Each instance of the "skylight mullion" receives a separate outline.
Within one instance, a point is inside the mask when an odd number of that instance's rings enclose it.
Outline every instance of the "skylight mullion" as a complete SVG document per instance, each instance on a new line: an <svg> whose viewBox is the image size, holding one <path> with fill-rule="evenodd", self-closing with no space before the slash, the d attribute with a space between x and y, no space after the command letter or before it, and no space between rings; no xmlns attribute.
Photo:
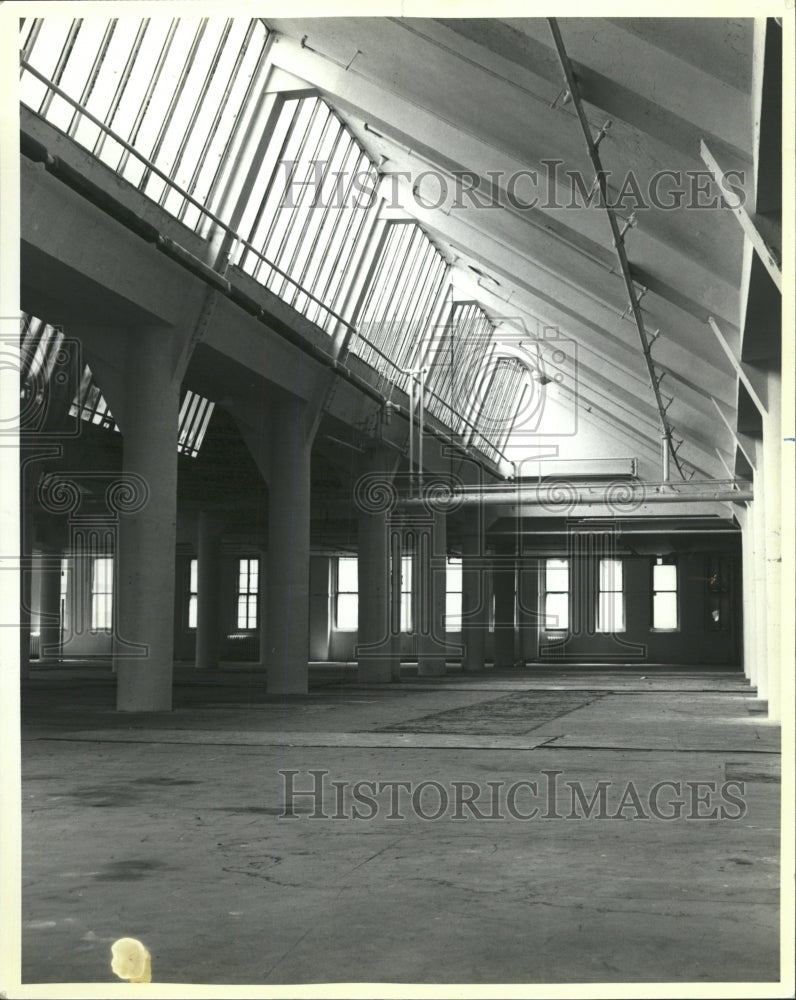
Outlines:
<svg viewBox="0 0 796 1000"><path fill-rule="evenodd" d="M376 356L367 341L375 339L374 334L378 332L378 326L384 315L388 304L390 290L387 277L395 271L393 263L406 231L398 229L395 224L390 224L384 229L379 250L378 263L373 275L362 309L362 317L359 324L360 337L357 343L357 352L362 359L367 361Z"/></svg>
<svg viewBox="0 0 796 1000"><path fill-rule="evenodd" d="M80 106L87 106L114 35L118 19L113 18L106 25L100 45L97 51L79 99ZM75 110L72 115L69 125L66 131L70 137L75 137L78 127L83 119L79 112Z"/></svg>
<svg viewBox="0 0 796 1000"><path fill-rule="evenodd" d="M437 340L436 346L433 341L427 344L420 365L428 368L427 384L432 391L442 396L446 385L446 377L450 377L450 369L453 362L451 346L453 342L455 309L453 310Z"/></svg>
<svg viewBox="0 0 796 1000"><path fill-rule="evenodd" d="M316 155L322 147L330 128L335 122L321 101L316 101L316 112L322 108L327 111L326 119L320 122L320 133L310 155L306 160L306 168L303 177L296 182L294 173L291 177L291 188L298 183L300 189L293 208L289 213L287 222L278 248L275 252L270 250L270 243L266 251L266 256L279 266L281 270L292 276L301 253L304 240L310 225L313 212L312 205L318 195L314 183L318 177L315 167ZM305 150L309 145L313 132L309 129L302 142L301 156L297 161L297 173L303 163ZM280 275L281 287L285 285L287 280ZM279 206L277 213L284 210ZM313 128L317 124L313 120Z"/></svg>
<svg viewBox="0 0 796 1000"><path fill-rule="evenodd" d="M325 145L328 131L337 126L337 131L332 140L332 146L322 172L319 176L314 169L314 158L309 162L315 176L312 201L305 208L305 218L298 241L296 243L289 265L284 268L293 277L297 284L311 291L313 287L312 282L307 279L308 269L312 265L325 218L329 210L329 205L323 206L325 182L331 172L336 152L340 143L345 137L345 133L334 116L330 114L324 127L323 140L316 153ZM320 194L320 205L316 205L316 200Z"/></svg>
<svg viewBox="0 0 796 1000"><path fill-rule="evenodd" d="M433 337L424 343L418 366L428 366L432 376L435 372L437 357L444 350L449 350L446 346L446 342L451 343L456 322L456 308L452 300L452 289L450 285L437 308L437 326L444 326L446 331L439 340L435 341ZM441 317L447 314L448 318L444 323ZM451 331L449 339L447 330Z"/></svg>
<svg viewBox="0 0 796 1000"><path fill-rule="evenodd" d="M400 248L403 252L401 259L396 261L396 265L392 273L395 277L387 299L385 312L376 331L373 339L378 342L378 346L388 357L397 362L396 347L402 337L404 317L409 304L412 290L410 280L415 258L422 249L422 245L416 238L414 232L407 248Z"/></svg>
<svg viewBox="0 0 796 1000"><path fill-rule="evenodd" d="M248 201L241 220L241 232L252 245L257 246L257 234L275 182L278 168L284 157L296 120L301 114L303 102L294 101L292 109L288 109L288 102L283 103L275 129L277 135L280 127L285 127L285 133L271 173L266 177L264 189L258 206L254 212L250 226L247 217L250 212L250 206L254 205L257 195L255 190ZM240 255L239 266L243 269L250 252L246 247ZM251 271L256 276L259 266L259 259ZM283 122L288 116L291 120Z"/></svg>
<svg viewBox="0 0 796 1000"><path fill-rule="evenodd" d="M237 49L237 53L209 128L195 167L186 188L187 192L193 195L196 190L199 178L204 168L207 157L216 137L219 127L245 58L246 53L254 34L255 21L251 20L248 25L245 36ZM176 218L182 220L190 203L185 200ZM244 109L249 105L247 100L239 108L238 118L242 118Z"/></svg>
<svg viewBox="0 0 796 1000"><path fill-rule="evenodd" d="M352 204L346 215L346 221L342 233L338 233L337 251L333 259L329 256L330 264L327 278L323 288L318 294L325 301L330 296L334 309L338 306L341 293L346 294L345 284L350 285L350 281L346 282L349 269L354 267L353 255L359 246L367 246L368 237L363 233L370 220L371 226L375 223L374 204L364 208ZM363 170L363 163L367 165L371 172L375 173L369 159L360 149L350 188L346 191L346 199L351 198L355 179ZM336 282L333 293L331 290L336 277Z"/></svg>
<svg viewBox="0 0 796 1000"><path fill-rule="evenodd" d="M338 271L339 263L347 243L358 211L350 202L354 181L361 157L361 151L354 141L350 140L348 149L340 165L344 172L349 161L353 160L350 179L345 191L341 193L342 205L335 209L336 215L327 216L324 222L324 230L327 230L325 250L317 263L313 280L314 291L317 297L336 309L342 276ZM312 314L317 316L320 307L315 304ZM331 224L327 226L326 221L331 219Z"/></svg>
<svg viewBox="0 0 796 1000"><path fill-rule="evenodd" d="M361 322L369 332L383 319L388 306L391 290L390 279L395 270L395 263L399 251L406 237L407 230L392 223L386 223L378 256L378 263L371 280L362 308Z"/></svg>
<svg viewBox="0 0 796 1000"><path fill-rule="evenodd" d="M52 81L65 93L73 96L81 95L85 92L97 53L101 49L103 37L107 32L107 23L90 18L84 20L76 36L63 66L59 79ZM74 106L57 94L46 112L46 119L57 128L69 134L77 113Z"/></svg>
<svg viewBox="0 0 796 1000"><path fill-rule="evenodd" d="M301 193L286 214L284 204L286 193L295 186L294 179L300 167L306 146L317 119L321 104L318 98L299 100L299 113L290 124L283 154L274 166L274 177L278 172L285 159L291 152L291 147L295 142L295 131L304 116L308 119L302 135L296 144L295 151L289 157L292 161L291 171L285 173L280 191L273 185L268 192L267 201L263 203L262 223L268 220L265 235L251 240L255 245L259 244L264 257L281 268L281 249L287 234L302 203L301 197L306 189L301 187ZM259 271L259 264L254 273L255 277Z"/></svg>
<svg viewBox="0 0 796 1000"><path fill-rule="evenodd" d="M260 21L251 20L250 31L242 47L244 58L237 71L230 92L229 101L231 106L249 110L252 105L253 94L261 73L263 65L267 57L267 43L269 34ZM231 158L231 153L244 122L250 120L248 116L240 113L234 116L234 122L230 128L222 149L217 153L216 167L204 197L205 204L212 206L219 183L224 175L225 165ZM257 51L249 42L254 33L258 29L264 32L259 51L255 57L248 83L246 83L245 68L250 52ZM237 88L243 86L243 93L237 98ZM212 159L208 150L207 161L208 167ZM198 178L196 190L200 190ZM237 99L233 100L235 94Z"/></svg>
<svg viewBox="0 0 796 1000"><path fill-rule="evenodd" d="M137 146L140 130L150 106L151 99L161 76L163 68L167 60L178 25L179 19L173 18L163 43L148 85L139 106L138 110L127 138L131 145ZM123 174L130 155L128 151L124 150L116 168L118 173ZM139 166L140 161L136 161Z"/></svg>
<svg viewBox="0 0 796 1000"><path fill-rule="evenodd" d="M122 72L108 108L103 116L99 115L108 127L112 128L116 112L122 100L128 80L133 70L150 22L150 18L143 18L136 32ZM92 150L93 155L101 159L107 135L108 134L101 130ZM113 76L113 68L108 66L108 72Z"/></svg>
<svg viewBox="0 0 796 1000"><path fill-rule="evenodd" d="M430 341L433 341L440 311L439 304L446 273L446 264L439 256L434 247L429 257L430 265L422 280L427 290L425 297L419 304L419 318L412 321L413 340L407 353L404 366L421 367L420 359L425 357Z"/></svg>
<svg viewBox="0 0 796 1000"><path fill-rule="evenodd" d="M192 66L206 29L208 18L201 18L178 78L177 83L159 128L156 140L149 154L149 160L165 172L170 174L169 169L158 162L177 107L186 85L188 74L185 69ZM153 175L147 168L139 184L139 190L145 191Z"/></svg>
<svg viewBox="0 0 796 1000"><path fill-rule="evenodd" d="M192 422L195 411L198 405L199 398L197 394L193 393L189 390L186 394L179 420L179 428L178 443L183 446L186 443L190 426Z"/></svg>
<svg viewBox="0 0 796 1000"><path fill-rule="evenodd" d="M25 62L30 62L31 54L41 31L44 22L42 18L34 18L31 23L29 32L21 50L21 60ZM20 66L20 77L24 72L24 67ZM22 27L24 27L27 19L22 19Z"/></svg>
<svg viewBox="0 0 796 1000"><path fill-rule="evenodd" d="M350 211L343 200L342 206L337 203L338 192L336 182L330 191L325 190L325 179L340 172L339 168L345 168L351 150L357 148L353 138L344 129L340 128L333 147L325 177L321 187L322 201L322 210L315 224L315 233L306 256L306 262L297 279L301 285L316 293L319 274L326 256L335 238L335 233L343 214ZM345 150L340 154L340 145L347 140ZM319 246L323 246L323 253L319 255L317 251Z"/></svg>
<svg viewBox="0 0 796 1000"><path fill-rule="evenodd" d="M203 81L184 129L183 134L173 159L169 175L176 180L185 150L188 145L204 102L210 89L227 41L233 21L227 19L217 43L210 63L205 70L203 76ZM167 197L170 189L164 188L158 203L163 204Z"/></svg>
<svg viewBox="0 0 796 1000"><path fill-rule="evenodd" d="M196 444L203 421L209 406L209 400L200 397L189 426L187 430L185 447L192 458L197 456L198 452Z"/></svg>
<svg viewBox="0 0 796 1000"><path fill-rule="evenodd" d="M433 285L434 290L433 299L430 303L423 336L418 338L418 344L413 356L412 363L413 367L424 367L430 364L432 351L434 344L434 332L443 322L443 318L449 311L448 301L450 297L449 291L444 290L447 274L447 265L435 249L435 258L437 265L437 271Z"/></svg>
<svg viewBox="0 0 796 1000"><path fill-rule="evenodd" d="M198 428L194 444L196 454L198 454L204 439L210 419L214 410L215 404L208 400L202 416L202 419Z"/></svg>
<svg viewBox="0 0 796 1000"><path fill-rule="evenodd" d="M72 50L83 23L83 18L76 18L72 22L66 36L52 73L49 77L54 84L59 85L67 65ZM38 114L47 119L50 107L56 95L49 87L39 107Z"/></svg>
<svg viewBox="0 0 796 1000"><path fill-rule="evenodd" d="M407 247L401 247L401 259L396 261L395 275L382 324L384 332L378 345L382 351L394 360L394 345L398 335L398 327L411 300L412 289L410 280L418 255L422 253L423 247L420 228L413 226Z"/></svg>
<svg viewBox="0 0 796 1000"><path fill-rule="evenodd" d="M422 347L420 339L420 331L430 312L436 299L439 275L434 278L436 253L428 245L414 280L414 294L405 317L405 328L400 350L399 363L402 368L410 367L409 363ZM414 341L414 351L411 350Z"/></svg>

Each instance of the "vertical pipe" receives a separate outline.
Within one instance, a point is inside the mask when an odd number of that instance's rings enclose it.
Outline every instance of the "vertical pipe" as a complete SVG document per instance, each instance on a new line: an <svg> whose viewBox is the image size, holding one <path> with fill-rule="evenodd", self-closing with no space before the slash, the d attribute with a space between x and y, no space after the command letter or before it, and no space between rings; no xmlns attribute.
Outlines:
<svg viewBox="0 0 796 1000"><path fill-rule="evenodd" d="M423 456L425 408L425 375L426 369L421 367L419 377L419 407L418 448L419 452L418 471L419 495L422 496L423 478Z"/></svg>
<svg viewBox="0 0 796 1000"><path fill-rule="evenodd" d="M414 387L415 377L413 373L410 373L409 386L409 492L410 496L414 496L413 480L414 466L414 426L415 398Z"/></svg>
<svg viewBox="0 0 796 1000"><path fill-rule="evenodd" d="M670 431L666 430L661 438L662 477L662 482L668 482L670 478L670 465L669 461L670 455L670 439L671 441Z"/></svg>

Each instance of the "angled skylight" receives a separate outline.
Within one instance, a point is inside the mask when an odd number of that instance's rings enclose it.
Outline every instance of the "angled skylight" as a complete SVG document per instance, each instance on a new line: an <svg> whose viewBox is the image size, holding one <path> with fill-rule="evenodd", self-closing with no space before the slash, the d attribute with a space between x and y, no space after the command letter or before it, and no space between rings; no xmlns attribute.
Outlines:
<svg viewBox="0 0 796 1000"><path fill-rule="evenodd" d="M103 130L24 67L30 65L137 150L202 205L212 200L231 161L236 142L249 123L265 60L267 30L259 19L96 17L70 19L54 14L43 18L21 19L21 102L95 154L101 160L192 228L200 224L200 211Z"/></svg>
<svg viewBox="0 0 796 1000"><path fill-rule="evenodd" d="M69 415L73 417L79 416L81 420L109 429L113 428L118 433L119 429L99 387L95 382L90 366L85 364L78 389L69 409Z"/></svg>
<svg viewBox="0 0 796 1000"><path fill-rule="evenodd" d="M361 252L376 218L378 176L374 164L338 116L320 97L287 98L283 100L257 179L241 219L239 233L250 246L240 245L232 261L328 332L336 332L338 324L329 311L343 313Z"/></svg>
<svg viewBox="0 0 796 1000"><path fill-rule="evenodd" d="M181 405L178 422L178 452L192 458L197 457L201 448L215 404L209 400L190 390L186 390Z"/></svg>
<svg viewBox="0 0 796 1000"><path fill-rule="evenodd" d="M420 366L429 342L434 340L444 307L447 266L443 257L422 229L413 222L390 221L385 223L375 269L358 313L357 323L359 336L352 340L352 351L402 389L408 384L408 377L402 371Z"/></svg>

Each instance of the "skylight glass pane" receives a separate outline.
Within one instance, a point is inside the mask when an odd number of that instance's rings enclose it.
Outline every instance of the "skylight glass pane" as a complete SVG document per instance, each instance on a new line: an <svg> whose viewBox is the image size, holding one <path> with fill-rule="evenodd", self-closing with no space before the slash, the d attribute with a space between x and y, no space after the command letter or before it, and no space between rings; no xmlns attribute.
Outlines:
<svg viewBox="0 0 796 1000"><path fill-rule="evenodd" d="M133 17L68 19L53 14L43 18L36 34L24 28L21 37L29 63L169 175L176 185L209 196L234 138L249 120L253 109L254 79L263 67L267 31L259 19ZM23 70L20 89L22 102L64 131L178 217L187 217L184 198L117 142ZM189 220L201 230L203 220L197 208L193 208Z"/></svg>

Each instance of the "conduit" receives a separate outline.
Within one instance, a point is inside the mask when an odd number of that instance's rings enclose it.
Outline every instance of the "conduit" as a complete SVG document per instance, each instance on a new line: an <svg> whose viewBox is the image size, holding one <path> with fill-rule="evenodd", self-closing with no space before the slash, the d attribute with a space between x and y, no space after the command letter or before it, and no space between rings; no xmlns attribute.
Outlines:
<svg viewBox="0 0 796 1000"><path fill-rule="evenodd" d="M603 204L609 219L613 240L641 345L651 387L653 391L658 412L666 457L664 463L662 478L668 480L668 455L673 459L682 479L685 475L672 444L672 434L659 388L659 381L653 365L650 347L624 244L624 233L620 232L617 213L609 203L606 178L598 150L599 143L605 134L608 125L603 127L596 141L592 135L592 129L586 117L579 89L572 65L567 54L556 18L547 18L568 88L586 141L589 156L596 173L595 181L599 186Z"/></svg>

